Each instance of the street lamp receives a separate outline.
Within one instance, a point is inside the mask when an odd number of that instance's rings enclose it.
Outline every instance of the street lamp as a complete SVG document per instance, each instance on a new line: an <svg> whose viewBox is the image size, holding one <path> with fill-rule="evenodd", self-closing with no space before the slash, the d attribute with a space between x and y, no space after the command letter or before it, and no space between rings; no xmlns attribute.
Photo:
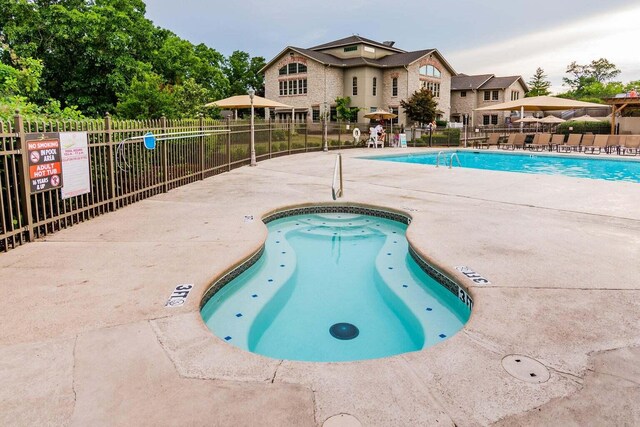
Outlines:
<svg viewBox="0 0 640 427"><path fill-rule="evenodd" d="M251 109L250 126L250 166L257 166L256 159L255 145L254 130L254 99L255 91L252 87L248 89L248 94L250 98Z"/></svg>

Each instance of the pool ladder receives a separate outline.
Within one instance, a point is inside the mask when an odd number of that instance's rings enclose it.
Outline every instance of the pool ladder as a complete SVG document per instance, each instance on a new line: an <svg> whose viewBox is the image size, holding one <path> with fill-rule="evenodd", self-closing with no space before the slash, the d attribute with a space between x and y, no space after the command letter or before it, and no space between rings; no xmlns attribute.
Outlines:
<svg viewBox="0 0 640 427"><path fill-rule="evenodd" d="M452 153L449 159L448 168L451 169L453 165L453 162L454 158L455 158L459 167L461 166L460 160L459 159L457 155L457 153ZM436 163L436 167L439 167L440 159L441 154L442 156L444 161L446 161L446 153L443 151L439 151L437 156Z"/></svg>
<svg viewBox="0 0 640 427"><path fill-rule="evenodd" d="M332 186L332 195L333 201L343 196L343 184L342 163L342 159L341 154L337 154L334 170Z"/></svg>

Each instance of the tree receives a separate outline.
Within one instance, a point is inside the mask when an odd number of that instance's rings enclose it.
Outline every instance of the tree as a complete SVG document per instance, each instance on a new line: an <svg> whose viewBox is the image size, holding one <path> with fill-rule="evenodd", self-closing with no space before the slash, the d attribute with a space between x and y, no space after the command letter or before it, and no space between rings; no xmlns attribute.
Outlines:
<svg viewBox="0 0 640 427"><path fill-rule="evenodd" d="M430 123L436 118L436 112L437 102L433 99L433 95L431 91L425 88L421 88L420 90L415 92L412 96L405 101L403 99L400 103L404 109L409 119L422 124L426 123Z"/></svg>
<svg viewBox="0 0 640 427"><path fill-rule="evenodd" d="M350 107L351 100L348 96L346 97L337 97L335 101L336 103L336 108L337 118L349 122L357 120L357 114L360 109L356 107Z"/></svg>
<svg viewBox="0 0 640 427"><path fill-rule="evenodd" d="M551 82L547 80L547 76L544 74L544 70L542 68L538 67L535 73L531 79L528 83L530 91L526 95L526 97L541 96L545 96L550 94L549 89L551 85Z"/></svg>
<svg viewBox="0 0 640 427"><path fill-rule="evenodd" d="M240 51L235 51L230 55L223 68L224 72L230 84L230 89L228 95L244 95L250 87L256 90L256 94L260 96L264 96L264 77L259 71L265 64L264 58L260 57L251 58L248 53Z"/></svg>
<svg viewBox="0 0 640 427"><path fill-rule="evenodd" d="M568 65L566 72L572 77L564 77L563 82L569 86L579 96L585 87L593 83L605 83L619 75L621 71L613 64L603 57L597 60L593 60L589 65L582 65L578 64L574 61Z"/></svg>

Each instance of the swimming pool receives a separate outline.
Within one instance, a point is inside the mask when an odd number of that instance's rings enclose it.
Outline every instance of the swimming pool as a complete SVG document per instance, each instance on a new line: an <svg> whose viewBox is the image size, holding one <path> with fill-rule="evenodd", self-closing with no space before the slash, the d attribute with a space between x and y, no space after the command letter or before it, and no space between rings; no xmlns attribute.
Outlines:
<svg viewBox="0 0 640 427"><path fill-rule="evenodd" d="M306 213L274 219L267 224L269 232L263 251L255 256L253 264L223 286L215 284L205 297L201 313L206 325L219 337L232 345L273 358L307 361L346 361L379 358L422 349L443 341L461 329L470 316L472 302L465 290L425 263L409 248L405 235L408 219L399 215L352 208L347 212L318 212L313 208ZM424 271L430 271L439 281Z"/></svg>
<svg viewBox="0 0 640 427"><path fill-rule="evenodd" d="M548 155L542 155L530 153L486 153L462 151L447 151L440 158L441 167L449 162L452 153L456 153L461 167L479 169L537 174L560 175L583 178L619 181L640 182L640 161L628 159L611 159L607 158ZM397 156L387 156L365 157L370 159L399 162L435 165L438 154L434 152L422 154L413 154ZM454 167L459 166L454 159Z"/></svg>

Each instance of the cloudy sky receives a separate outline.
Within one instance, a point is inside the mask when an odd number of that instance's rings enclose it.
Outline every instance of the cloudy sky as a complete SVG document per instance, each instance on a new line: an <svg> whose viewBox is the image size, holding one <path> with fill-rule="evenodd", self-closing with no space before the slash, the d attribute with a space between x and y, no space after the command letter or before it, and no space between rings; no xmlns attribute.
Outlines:
<svg viewBox="0 0 640 427"><path fill-rule="evenodd" d="M520 75L528 82L538 66L542 67L552 83L554 93L568 90L562 84L567 65L574 61L585 65L596 59L606 58L623 72L618 79L624 82L640 79L640 5L637 0L539 0L535 1L507 0L460 0L456 2L365 0L330 0L307 2L298 0L244 1L177 0L146 0L148 17L158 26L168 29L195 44L203 43L227 56L236 50L248 52L251 56L262 56L268 61L287 46L309 47L355 34L377 41L393 40L399 48L410 51L437 47L458 73L474 74L491 73L501 76Z"/></svg>

